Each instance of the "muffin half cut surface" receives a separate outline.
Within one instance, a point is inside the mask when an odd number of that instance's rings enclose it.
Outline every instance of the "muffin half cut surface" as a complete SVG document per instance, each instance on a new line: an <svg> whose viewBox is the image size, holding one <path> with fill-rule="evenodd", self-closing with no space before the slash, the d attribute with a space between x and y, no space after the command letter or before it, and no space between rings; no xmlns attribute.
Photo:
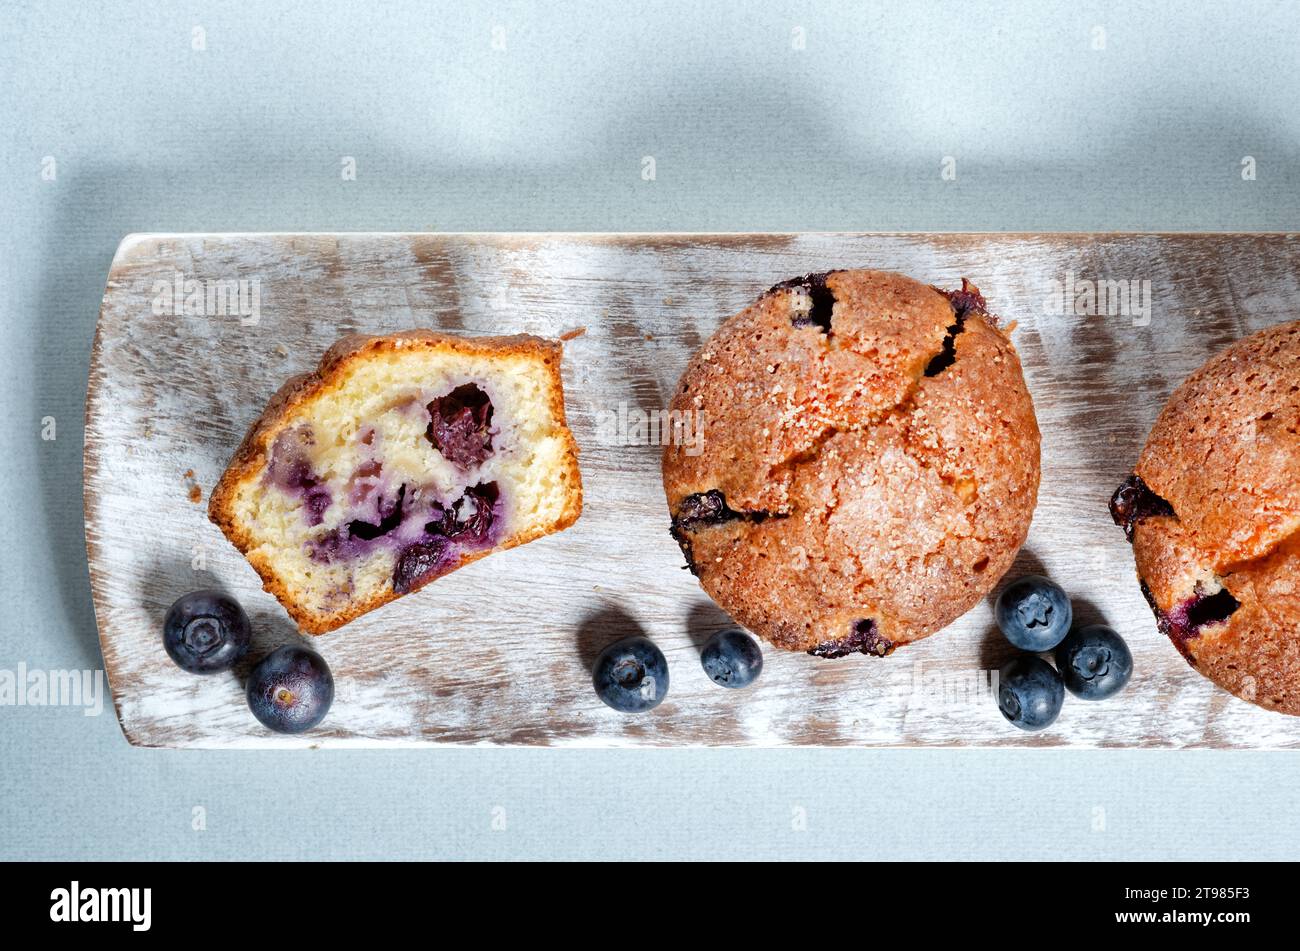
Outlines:
<svg viewBox="0 0 1300 951"><path fill-rule="evenodd" d="M210 498L209 516L243 554L303 631L325 633L474 560L569 527L581 514L582 492L576 445L566 425L558 343L530 336L462 338L430 331L414 331L388 336L343 338L326 352L317 371L288 380L253 425Z"/></svg>

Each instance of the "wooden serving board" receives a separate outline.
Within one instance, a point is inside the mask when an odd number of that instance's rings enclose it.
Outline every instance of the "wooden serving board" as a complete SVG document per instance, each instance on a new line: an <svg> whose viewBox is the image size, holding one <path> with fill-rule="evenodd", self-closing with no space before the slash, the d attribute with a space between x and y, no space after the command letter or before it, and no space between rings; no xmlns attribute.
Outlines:
<svg viewBox="0 0 1300 951"><path fill-rule="evenodd" d="M1137 587L1129 548L1106 514L1109 495L1131 466L1163 401L1188 372L1237 337L1294 317L1300 294L1300 244L1294 235L904 235L242 234L130 236L117 250L103 302L89 379L85 453L86 530L99 637L119 719L130 742L145 746L234 747L457 744L834 746L1300 747L1300 722L1238 701L1195 674L1160 634ZM698 646L727 620L700 590L668 533L656 446L620 444L597 425L603 414L665 408L689 356L721 322L778 280L812 271L855 266L894 269L945 287L971 277L1014 331L1043 432L1043 481L1030 538L1012 574L1045 572L1067 587L1082 622L1106 621L1125 635L1135 654L1135 678L1121 696L1101 704L1068 699L1057 724L1040 734L1023 734L1003 722L991 694L992 674L1013 652L994 630L987 601L942 633L882 659L856 656L833 662L767 648L763 678L748 691L720 690L700 670ZM336 673L336 702L323 727L302 738L272 736L246 710L238 674L191 677L171 664L159 642L163 614L173 598L214 584L236 595L253 618L258 653L298 637L286 615L205 515L206 497L252 419L286 376L313 368L325 347L344 332L386 333L414 326L481 334L523 331L553 337L585 329L566 344L564 372L570 422L581 447L587 507L577 526L563 533L481 561L314 642ZM591 689L588 666L604 643L641 630L666 650L672 678L668 699L651 714L625 717L602 706ZM257 311L188 314L159 290L178 276L207 290L221 280L256 281ZM1059 300L1067 282L1081 295L1086 280L1149 282L1148 313L1076 315Z"/></svg>

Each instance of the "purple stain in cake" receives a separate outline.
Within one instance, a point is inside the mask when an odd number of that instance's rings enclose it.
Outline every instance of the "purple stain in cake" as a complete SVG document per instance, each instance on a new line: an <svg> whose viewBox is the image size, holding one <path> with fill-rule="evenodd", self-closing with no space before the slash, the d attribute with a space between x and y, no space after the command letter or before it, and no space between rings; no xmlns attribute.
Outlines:
<svg viewBox="0 0 1300 951"><path fill-rule="evenodd" d="M348 501L354 509L358 509L367 503L375 490L379 485L382 472L382 463L377 460L369 460L359 466L348 481L346 494Z"/></svg>
<svg viewBox="0 0 1300 951"><path fill-rule="evenodd" d="M393 586L395 591L405 593L422 583L446 572L461 553L492 546L498 539L500 491L496 481L466 488L462 496L449 506L434 502L426 514L434 517L423 525L424 538L400 550L394 569Z"/></svg>
<svg viewBox="0 0 1300 951"><path fill-rule="evenodd" d="M1110 500L1109 508L1113 521L1124 529L1127 539L1132 542L1135 529L1138 523L1147 518L1160 516L1176 517L1175 511L1170 503L1158 495L1136 474L1131 474L1117 489Z"/></svg>
<svg viewBox="0 0 1300 951"><path fill-rule="evenodd" d="M314 485L304 494L304 507L307 513L307 519L309 526L315 526L322 523L325 511L329 508L332 500L329 491L322 486Z"/></svg>
<svg viewBox="0 0 1300 951"><path fill-rule="evenodd" d="M433 502L429 514L429 520L423 528L427 535L438 535L457 540L481 541L487 538L498 518L499 487L495 481L466 488L461 497L448 506Z"/></svg>
<svg viewBox="0 0 1300 951"><path fill-rule="evenodd" d="M457 520L454 508L455 502L448 506L438 502L432 502L426 515L426 521L423 530L426 535L438 535L450 538L456 533Z"/></svg>
<svg viewBox="0 0 1300 951"><path fill-rule="evenodd" d="M281 433L275 440L267 470L267 479L287 494L299 496L302 500L305 517L310 526L319 525L332 501L331 495L304 455L306 448L314 444L314 437L308 428L301 427Z"/></svg>
<svg viewBox="0 0 1300 951"><path fill-rule="evenodd" d="M301 488L303 482L311 477L311 468L305 457L307 449L314 444L314 435L307 426L299 426L281 432L276 438L272 446L266 476L272 483L285 490Z"/></svg>
<svg viewBox="0 0 1300 951"><path fill-rule="evenodd" d="M400 526L403 518L403 507L407 486L403 483L399 488L395 498L387 501L381 497L378 504L380 519L379 523L370 523L359 519L348 522L348 533L351 537L369 541L388 534Z"/></svg>
<svg viewBox="0 0 1300 951"><path fill-rule="evenodd" d="M481 464L492 454L492 434L490 427L493 414L493 404L487 394L475 383L467 383L426 404L430 419L425 435L436 449L455 466L465 471Z"/></svg>
<svg viewBox="0 0 1300 951"><path fill-rule="evenodd" d="M500 493L496 481L466 488L462 496L449 507L434 502L428 513L435 516L423 526L424 538L403 548L399 553L393 576L393 589L403 594L422 583L447 571L461 553L492 546L498 539Z"/></svg>
<svg viewBox="0 0 1300 951"><path fill-rule="evenodd" d="M345 549L349 540L341 529L335 528L326 532L316 539L307 541L305 545L308 556L314 561L322 563L331 563L345 556ZM347 555L355 557L355 552Z"/></svg>
<svg viewBox="0 0 1300 951"><path fill-rule="evenodd" d="M1206 594L1200 582L1195 586L1193 595L1180 602L1167 612L1160 610L1148 585L1142 580L1141 590L1156 617L1158 629L1165 634L1190 664L1196 667L1196 662L1191 653L1189 643L1192 639L1200 636L1204 628L1226 622L1240 607L1240 602L1224 587L1211 594Z"/></svg>
<svg viewBox="0 0 1300 951"><path fill-rule="evenodd" d="M855 622L849 635L840 639L822 643L807 651L810 655L825 658L839 658L855 653L884 657L895 649L895 644L879 632L876 623L873 619L862 619Z"/></svg>
<svg viewBox="0 0 1300 951"><path fill-rule="evenodd" d="M373 516L352 519L307 544L308 556L325 564L364 558L383 546L397 555L391 582L395 591L404 593L447 571L462 553L493 546L500 538L500 487L495 481L467 487L455 501L445 504L433 498L427 490L402 483L395 494L378 496Z"/></svg>

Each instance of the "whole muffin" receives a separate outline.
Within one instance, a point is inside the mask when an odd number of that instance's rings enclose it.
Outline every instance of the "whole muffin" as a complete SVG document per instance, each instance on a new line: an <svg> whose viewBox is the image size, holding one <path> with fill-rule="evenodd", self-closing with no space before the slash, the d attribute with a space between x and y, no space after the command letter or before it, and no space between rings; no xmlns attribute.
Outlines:
<svg viewBox="0 0 1300 951"><path fill-rule="evenodd" d="M1300 369L1300 321L1270 328L1236 343L1194 372L1172 395L1154 425L1133 474L1118 488L1110 510L1133 544L1138 577L1160 628L1195 669L1236 696L1266 708L1300 716Z"/></svg>
<svg viewBox="0 0 1300 951"><path fill-rule="evenodd" d="M663 475L673 534L705 591L738 622L781 648L834 658L857 652L881 656L941 629L975 605L1009 568L1028 531L1039 485L1039 430L1016 352L973 284L948 293L894 273L844 269L785 281L724 323L688 364L671 405L676 414L699 413L703 445L670 439L663 456Z"/></svg>

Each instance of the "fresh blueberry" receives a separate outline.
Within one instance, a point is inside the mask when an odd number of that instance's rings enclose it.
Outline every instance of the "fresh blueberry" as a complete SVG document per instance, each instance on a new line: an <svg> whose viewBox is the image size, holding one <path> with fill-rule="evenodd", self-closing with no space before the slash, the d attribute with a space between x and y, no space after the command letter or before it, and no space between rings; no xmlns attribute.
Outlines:
<svg viewBox="0 0 1300 951"><path fill-rule="evenodd" d="M761 673L763 662L762 652L755 640L742 630L733 628L718 631L709 638L701 653L702 666L711 680L718 685L731 688L743 688L753 683Z"/></svg>
<svg viewBox="0 0 1300 951"><path fill-rule="evenodd" d="M1003 634L1014 646L1026 651L1043 652L1052 650L1063 640L1070 629L1072 618L1071 603L1062 588L1047 578L1030 575L1015 581L998 598L995 608L996 623Z"/></svg>
<svg viewBox="0 0 1300 951"><path fill-rule="evenodd" d="M163 642L168 654L178 666L191 673L208 674L228 670L246 654L251 640L250 624L246 614L238 602L221 592L209 589L192 592L183 596L171 605L165 617Z"/></svg>
<svg viewBox="0 0 1300 951"><path fill-rule="evenodd" d="M618 641L605 648L596 659L593 671L593 684L600 699L610 707L621 712L643 712L656 707L666 696L669 685L669 675L666 659L658 647L646 637L632 636Z"/></svg>
<svg viewBox="0 0 1300 951"><path fill-rule="evenodd" d="M1023 655L1013 659L1003 666L999 672L998 705L1005 718L1018 728L1031 731L1040 730L1050 725L1058 717L1064 698L1064 689L1061 675L1045 660L1033 655Z"/></svg>
<svg viewBox="0 0 1300 951"><path fill-rule="evenodd" d="M1100 700L1112 696L1126 685L1132 674L1132 655L1124 640L1112 629L1103 625L1090 625L1075 630L1057 647L1055 657L1066 688L1074 695L1086 700Z"/></svg>
<svg viewBox="0 0 1300 951"><path fill-rule="evenodd" d="M259 662L250 674L247 689L248 704L255 717L267 728L279 733L301 733L318 725L328 712L335 694L332 675L324 659L313 651L295 645L286 645L277 649Z"/></svg>

